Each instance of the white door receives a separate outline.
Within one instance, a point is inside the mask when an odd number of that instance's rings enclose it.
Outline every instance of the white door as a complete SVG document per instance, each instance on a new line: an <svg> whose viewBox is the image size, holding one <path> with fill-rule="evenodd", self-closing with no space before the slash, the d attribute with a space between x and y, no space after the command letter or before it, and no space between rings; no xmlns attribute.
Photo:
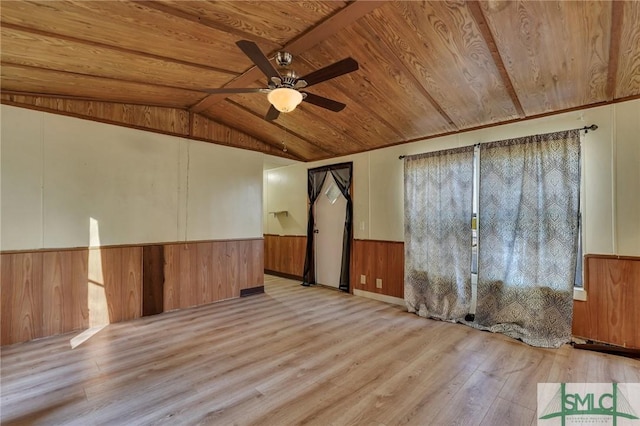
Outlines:
<svg viewBox="0 0 640 426"><path fill-rule="evenodd" d="M314 236L316 276L317 283L337 288L339 287L344 229L347 201L340 191L329 171L328 173L323 188L314 206L316 232Z"/></svg>

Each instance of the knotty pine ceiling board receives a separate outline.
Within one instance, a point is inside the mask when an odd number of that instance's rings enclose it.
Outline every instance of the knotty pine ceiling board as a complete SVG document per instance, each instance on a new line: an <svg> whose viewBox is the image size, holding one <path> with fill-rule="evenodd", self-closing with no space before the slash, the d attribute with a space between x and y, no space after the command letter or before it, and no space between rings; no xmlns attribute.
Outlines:
<svg viewBox="0 0 640 426"><path fill-rule="evenodd" d="M501 2L481 2L482 9L526 115L532 115L571 108L605 101L611 26L611 2L591 1L586 2L570 1L503 1Z"/></svg>
<svg viewBox="0 0 640 426"><path fill-rule="evenodd" d="M284 139L287 147L291 154L296 155L301 159L307 160L318 158L324 158L331 155L331 152L315 145L297 136L291 131L285 135L284 131L263 118L265 112L260 114L247 110L231 101L226 100L215 105L206 111L203 115L213 120L239 130L267 143L273 146L281 148Z"/></svg>
<svg viewBox="0 0 640 426"><path fill-rule="evenodd" d="M340 83L345 85L351 96L357 98L380 116L393 125L394 129L401 133L404 140L454 130L432 105L421 95L420 91L397 64L397 60L376 41L377 35L370 33L356 23L344 29L329 39L302 55L304 59L317 68L346 57L351 56L359 62L359 70L340 77Z"/></svg>
<svg viewBox="0 0 640 426"><path fill-rule="evenodd" d="M338 147L332 146L332 150L345 154L368 150L374 147L392 143L398 140L398 136L389 128L379 121L376 121L375 117L371 112L360 106L359 102L348 99L344 95L327 93L315 89L314 94L327 97L346 104L346 108L339 112L335 112L320 108L312 104L303 102L300 106L302 113L301 118L318 124L321 128L330 127L326 131L319 128L320 132L308 127L312 137L319 143L325 144L328 139L338 143ZM344 134L344 138L331 136L337 131L339 136ZM349 145L343 147L342 142Z"/></svg>
<svg viewBox="0 0 640 426"><path fill-rule="evenodd" d="M0 30L2 39L1 57L4 64L15 64L103 77L162 86L200 90L204 88L219 87L237 74L224 73L200 67L163 60L153 57L143 56L128 52L45 35L3 26Z"/></svg>
<svg viewBox="0 0 640 426"><path fill-rule="evenodd" d="M367 105L360 100L356 93L352 93L344 84L347 80L341 77L309 87L308 92L344 103L347 107L342 111L337 113L321 109L311 110L324 116L338 127L355 139L366 142L367 146L379 146L397 142L402 140L402 135L394 130L389 124L379 116ZM303 75L316 69L311 67L301 58L295 63L303 71Z"/></svg>
<svg viewBox="0 0 640 426"><path fill-rule="evenodd" d="M468 128L518 118L517 113L486 43L464 2L395 2L377 10L363 19L368 29L382 36L381 42L392 48L406 68L459 128Z"/></svg>
<svg viewBox="0 0 640 426"><path fill-rule="evenodd" d="M140 83L136 83L50 70L7 64L3 64L0 69L3 91L12 91L35 95L68 96L86 100L95 100L180 108L185 108L201 99L202 93L188 90L169 88Z"/></svg>
<svg viewBox="0 0 640 426"><path fill-rule="evenodd" d="M328 114L336 114L330 111L322 111L317 107L308 104L297 107L298 114L288 114L280 124L282 127L296 133L305 139L326 150L333 156L346 155L350 153L362 150L365 143L353 138L339 129ZM330 156L326 155L323 157L317 157L313 160L319 160Z"/></svg>
<svg viewBox="0 0 640 426"><path fill-rule="evenodd" d="M273 129L273 133L281 138L285 137L285 129L287 129L286 136L290 134L296 134L304 139L324 148L333 154L344 154L357 149L358 143L347 135L342 133L327 123L330 119L329 114L337 114L303 102L292 113L281 113L276 123L269 122ZM250 110L260 117L265 115L270 105L265 94L243 94L233 96L233 101ZM313 115L314 112L322 116Z"/></svg>
<svg viewBox="0 0 640 426"><path fill-rule="evenodd" d="M358 150L359 142L335 127L329 115L339 114L303 102L292 113L281 113L276 122L268 122L271 126L271 134L260 134L265 139L272 135L285 141L294 135L326 151L324 155L306 159L311 160L318 160L333 155L343 155ZM257 112L256 116L263 117L269 108L269 103L264 104L260 96L239 95L234 98L243 107ZM313 122L313 126L308 125Z"/></svg>
<svg viewBox="0 0 640 426"><path fill-rule="evenodd" d="M283 46L289 41L299 36L316 23L327 18L347 4L347 2L339 1L277 1L218 1L214 2L196 1L171 1L161 0L160 3L200 18L204 21L231 30L239 37L249 37L253 36L271 41L274 47Z"/></svg>
<svg viewBox="0 0 640 426"><path fill-rule="evenodd" d="M252 2L35 0L2 2L0 51L2 63L3 102L37 108L48 108L99 121L96 108L126 125L140 126L138 118L132 123L127 112L104 105L134 104L136 113L156 114L149 122L155 130L178 129L172 125L159 125L159 120L173 120L174 114L164 114L159 107L178 109L193 122L194 113L203 112L198 138L218 138L228 145L234 137L247 139L241 146L284 154L280 146L287 127L287 147L301 159L312 160L367 150L531 115L559 111L617 99L640 97L640 2L573 1L405 2L336 2L306 1ZM294 53L293 67L302 75L350 56L360 62L360 70L308 88L309 92L345 103L347 108L337 114L306 103L269 124L263 118L269 106L265 94L211 96L199 90L225 87L265 87L266 79L234 43L240 39L254 40L269 57L284 44ZM219 120L219 128L203 121Z"/></svg>
<svg viewBox="0 0 640 426"><path fill-rule="evenodd" d="M624 1L622 29L620 45L618 66L615 93L615 98L623 98L636 95L640 95L640 1Z"/></svg>
<svg viewBox="0 0 640 426"><path fill-rule="evenodd" d="M276 147L269 145L262 141L228 126L211 120L198 114L193 114L191 122L192 126L191 132L191 136L198 139L224 145L261 152L293 159L299 159L287 153L284 153L281 147Z"/></svg>
<svg viewBox="0 0 640 426"><path fill-rule="evenodd" d="M287 128L330 149L333 153L341 154L368 149L372 146L378 146L395 142L400 137L372 115L371 111L365 108L362 103L345 95L343 91L334 87L343 77L342 76L331 80L320 83L304 90L317 95L326 97L346 104L345 109L339 112L330 111L303 101L300 106L292 113L281 113L274 123ZM270 107L266 94L255 93L230 95L229 99L238 103L259 115L264 115ZM316 69L311 67L300 57L294 57L291 67L302 77Z"/></svg>
<svg viewBox="0 0 640 426"><path fill-rule="evenodd" d="M143 4L135 2L74 0L70 1L51 1L46 0L33 2L19 1L2 1L2 23L8 23L45 32L123 48L131 50L239 73L244 71L254 64L235 46L236 35L227 33L149 8Z"/></svg>
<svg viewBox="0 0 640 426"><path fill-rule="evenodd" d="M298 55L303 52L312 48L344 27L349 25L372 10L380 6L383 3L376 1L360 1L356 2L352 2L326 19L308 28L306 32L287 43L283 49L294 55ZM261 71L256 67L252 67L237 78L228 83L223 87L230 88L242 88L255 81L261 77ZM225 95L219 94L211 94L189 109L193 112L201 112L206 110L211 106L225 98Z"/></svg>
<svg viewBox="0 0 640 426"><path fill-rule="evenodd" d="M28 105L47 112L56 113L96 120L102 122L106 122L110 124L123 125L182 136L188 136L189 128L189 113L182 109L95 101L90 101L49 97L37 97L2 93L0 96L2 100L11 105L23 106Z"/></svg>

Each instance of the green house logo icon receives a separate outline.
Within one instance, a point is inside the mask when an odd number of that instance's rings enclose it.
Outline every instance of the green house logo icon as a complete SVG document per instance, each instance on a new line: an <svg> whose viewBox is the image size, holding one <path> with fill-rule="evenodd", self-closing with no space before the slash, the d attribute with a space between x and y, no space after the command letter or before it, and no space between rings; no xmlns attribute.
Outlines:
<svg viewBox="0 0 640 426"><path fill-rule="evenodd" d="M603 421L607 416L612 420L612 425L617 426L619 419L640 420L629 401L629 396L624 394L619 388L618 383L612 383L610 390L595 392L597 391L569 392L566 383L561 383L552 399L539 414L539 420L546 420L559 418L562 426L566 425L567 419L578 420L573 416L579 416L581 421L586 421L590 423L599 419ZM589 384L585 384L585 388L589 388ZM538 423L544 426L544 421Z"/></svg>

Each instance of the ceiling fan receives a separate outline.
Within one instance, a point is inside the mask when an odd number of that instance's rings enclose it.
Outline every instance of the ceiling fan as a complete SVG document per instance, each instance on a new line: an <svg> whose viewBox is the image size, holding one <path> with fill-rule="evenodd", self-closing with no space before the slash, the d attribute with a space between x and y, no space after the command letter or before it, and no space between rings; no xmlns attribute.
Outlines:
<svg viewBox="0 0 640 426"><path fill-rule="evenodd" d="M271 106L266 114L265 119L269 121L275 120L281 112L291 112L303 101L336 112L340 111L347 106L343 103L299 90L354 71L359 68L358 62L350 57L337 62L301 77L293 70L288 68L292 61L292 55L287 52L277 52L275 59L280 68L279 72L253 41L241 40L235 43L268 78L268 88L227 88L202 90L208 93L217 94L258 93L266 93Z"/></svg>

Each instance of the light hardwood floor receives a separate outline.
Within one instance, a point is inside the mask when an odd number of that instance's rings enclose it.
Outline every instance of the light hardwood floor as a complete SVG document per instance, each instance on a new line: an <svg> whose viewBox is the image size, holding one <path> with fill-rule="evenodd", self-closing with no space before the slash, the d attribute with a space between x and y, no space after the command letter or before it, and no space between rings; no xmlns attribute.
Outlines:
<svg viewBox="0 0 640 426"><path fill-rule="evenodd" d="M306 288L293 281L266 276L266 293L108 326L73 350L69 340L78 334L68 334L1 348L1 424L111 424L115 425L162 424L246 424L269 425L309 424L420 425L535 425L537 382L640 382L640 361L564 347L557 350L533 348L509 338L480 331L461 325L429 320L404 312L402 308L320 287Z"/></svg>

